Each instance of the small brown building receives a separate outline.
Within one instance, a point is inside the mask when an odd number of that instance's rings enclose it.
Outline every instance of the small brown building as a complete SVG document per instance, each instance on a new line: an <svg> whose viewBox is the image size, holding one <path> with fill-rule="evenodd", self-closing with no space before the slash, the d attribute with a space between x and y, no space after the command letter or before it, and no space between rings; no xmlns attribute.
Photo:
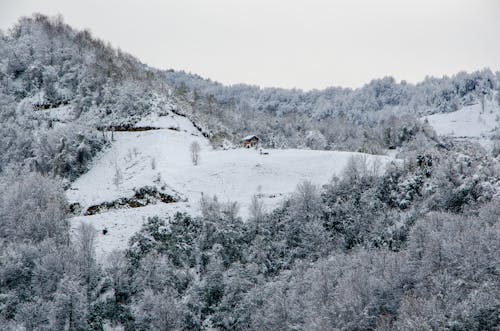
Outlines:
<svg viewBox="0 0 500 331"><path fill-rule="evenodd" d="M242 140L242 144L243 148L246 148L257 147L257 146L259 142L259 138L255 135L251 135L244 137Z"/></svg>

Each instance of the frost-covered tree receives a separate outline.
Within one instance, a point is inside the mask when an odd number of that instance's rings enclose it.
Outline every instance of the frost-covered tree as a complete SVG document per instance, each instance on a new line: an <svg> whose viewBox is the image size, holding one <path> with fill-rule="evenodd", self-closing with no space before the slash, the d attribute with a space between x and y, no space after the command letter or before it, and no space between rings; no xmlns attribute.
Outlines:
<svg viewBox="0 0 500 331"><path fill-rule="evenodd" d="M89 326L87 320L88 315L87 302L85 297L85 293L78 281L70 278L63 278L60 283L57 290L54 295L54 305L50 316L52 328L62 330L88 330Z"/></svg>
<svg viewBox="0 0 500 331"><path fill-rule="evenodd" d="M67 203L65 195L60 183L52 179L36 174L24 174L19 177L13 172L9 172L0 178L0 233L2 238L12 240L22 240L27 241L40 242L48 238L52 238L58 241L63 242L68 240Z"/></svg>
<svg viewBox="0 0 500 331"><path fill-rule="evenodd" d="M191 160L193 164L194 165L198 165L200 159L200 155L201 147L199 143L195 141L190 144L190 150Z"/></svg>
<svg viewBox="0 0 500 331"><path fill-rule="evenodd" d="M135 309L135 328L138 330L175 330L181 328L183 320L182 310L183 306L176 298L177 295L167 287L167 288L158 293L156 293L148 289L144 291L137 303Z"/></svg>
<svg viewBox="0 0 500 331"><path fill-rule="evenodd" d="M114 168L114 172L112 180L113 184L117 187L115 188L120 188L121 185L123 181L123 174L121 169L117 162L115 162Z"/></svg>

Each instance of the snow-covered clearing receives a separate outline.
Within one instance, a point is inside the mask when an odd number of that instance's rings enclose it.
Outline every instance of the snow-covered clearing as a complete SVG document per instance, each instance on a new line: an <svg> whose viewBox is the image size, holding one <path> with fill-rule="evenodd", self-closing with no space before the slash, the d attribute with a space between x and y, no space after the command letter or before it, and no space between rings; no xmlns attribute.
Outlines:
<svg viewBox="0 0 500 331"><path fill-rule="evenodd" d="M445 135L457 138L475 138L473 139L488 138L492 134L494 130L500 127L500 107L497 102L491 101L486 101L484 113L481 104L477 104L464 107L454 112L436 114L424 117L439 135Z"/></svg>
<svg viewBox="0 0 500 331"><path fill-rule="evenodd" d="M183 117L172 114L168 116L151 116L139 122L137 126L155 126L163 129L138 132L116 132L113 144L93 165L89 172L80 177L66 193L70 202L78 202L84 211L90 206L134 195L134 188L153 186L166 193L181 197L181 202L166 204L161 202L143 207L110 210L96 215L74 217L72 223L75 228L82 222L92 223L99 232L97 238L97 251L102 256L114 249L124 249L128 240L149 216L161 216L181 211L197 214L199 200L202 194L217 195L220 201L236 201L240 207L240 216L246 217L251 197L257 193L261 196L268 210L278 205L283 197L293 192L299 182L309 180L317 184L327 183L334 175L339 175L352 155L365 155L369 164L376 159L385 164L393 158L346 152L303 150L298 149L280 150L266 150L267 154L261 154L254 149L213 150L206 139L200 134L189 120ZM200 162L196 166L192 164L189 147L194 140L201 145ZM108 230L108 234L101 233L104 228Z"/></svg>

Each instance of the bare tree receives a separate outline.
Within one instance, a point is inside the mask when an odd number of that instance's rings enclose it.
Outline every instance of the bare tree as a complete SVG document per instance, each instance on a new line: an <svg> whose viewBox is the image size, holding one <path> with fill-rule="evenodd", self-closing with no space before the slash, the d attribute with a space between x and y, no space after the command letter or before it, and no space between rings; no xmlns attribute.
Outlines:
<svg viewBox="0 0 500 331"><path fill-rule="evenodd" d="M114 185L118 188L119 188L123 181L123 174L115 159L115 172L112 180Z"/></svg>
<svg viewBox="0 0 500 331"><path fill-rule="evenodd" d="M254 220L259 221L263 216L265 212L264 209L264 205L262 199L257 195L253 195L250 203L249 210L250 218Z"/></svg>
<svg viewBox="0 0 500 331"><path fill-rule="evenodd" d="M193 165L197 165L199 162L200 156L200 152L201 148L198 142L194 141L195 142L192 142L190 146L191 158Z"/></svg>

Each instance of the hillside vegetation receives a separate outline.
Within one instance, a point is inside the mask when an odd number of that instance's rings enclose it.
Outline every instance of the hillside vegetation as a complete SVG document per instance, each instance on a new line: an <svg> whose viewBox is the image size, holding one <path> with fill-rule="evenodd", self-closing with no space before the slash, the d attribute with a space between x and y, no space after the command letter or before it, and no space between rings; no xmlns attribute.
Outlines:
<svg viewBox="0 0 500 331"><path fill-rule="evenodd" d="M97 128L133 123L156 107L173 107L168 88L155 76L155 72L132 57L92 37L88 31L77 31L62 22L61 17L49 18L39 14L32 17L20 19L19 23L0 38L0 119L2 126L0 137L0 163L2 170L12 165L16 168L73 179L85 171L88 163L96 153L106 145L107 141ZM155 93L162 96L155 98Z"/></svg>
<svg viewBox="0 0 500 331"><path fill-rule="evenodd" d="M213 141L220 144L226 139L234 141L241 138L241 132L257 134L262 137L265 145L274 148L303 148L344 150L373 153L379 153L386 148L403 146L417 137L429 140L435 139L427 126L417 119L428 114L453 112L465 106L490 100L498 104L500 100L495 92L499 87L500 74L486 70L470 73L462 72L451 77L435 78L430 77L416 85L403 82L398 83L391 77L373 80L361 88L353 89L334 87L321 90L303 91L242 85L226 86L184 72L166 71L165 75L169 84L175 88L176 93L188 99L194 107L196 119L214 130Z"/></svg>

